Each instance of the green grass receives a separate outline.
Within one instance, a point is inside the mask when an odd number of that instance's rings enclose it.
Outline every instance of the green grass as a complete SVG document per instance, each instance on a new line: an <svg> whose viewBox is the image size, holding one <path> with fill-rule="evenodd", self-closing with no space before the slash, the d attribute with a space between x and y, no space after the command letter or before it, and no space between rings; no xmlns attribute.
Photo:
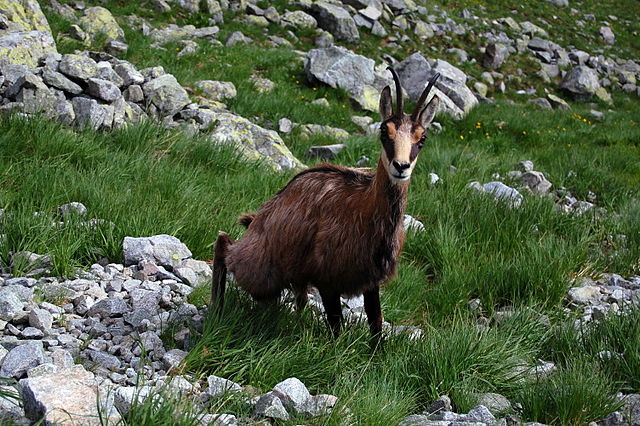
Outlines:
<svg viewBox="0 0 640 426"><path fill-rule="evenodd" d="M423 327L425 338L412 342L404 336L390 338L372 354L366 325L353 325L335 341L309 308L297 315L280 306L257 306L231 284L224 316L207 318L204 332L185 362L184 372L202 377L213 373L265 391L292 375L302 380L314 394L331 393L341 398L333 414L312 420L296 417L286 424L395 424L407 415L422 412L438 395L449 394L458 413L473 408L475 392L500 392L523 408L515 413L524 420L566 425L587 424L616 409L615 392L640 392L640 315L636 309L627 316L610 316L598 324L577 330L562 310L571 279L610 271L626 276L640 273L640 112L637 99L614 91L614 105L573 103L571 111L544 111L530 105L513 105L499 99L494 105L481 105L459 122L439 115L444 131L430 136L413 176L407 212L425 224L425 233L409 233L397 276L388 283L382 296L384 318L393 323ZM237 239L243 232L235 217L256 209L286 183L293 173L275 174L259 164L246 162L230 148L212 145L205 136L193 136L147 123L107 133L86 130L78 132L36 118L0 117L0 206L6 210L0 221L0 259L7 267L13 251L25 250L52 255L55 275L65 276L104 257L121 263L123 237L174 234L200 259L210 259L217 232L224 229ZM375 167L381 146L376 137L363 135L351 119L352 115L378 116L358 109L343 91L309 83L303 75L301 59L289 49L268 48L264 31L241 24L233 14L226 13L219 40L239 29L256 40L252 45L223 48L199 40L199 53L176 58L177 43L168 43L163 50L151 48L151 40L126 26L129 51L124 57L139 68L161 65L187 87L202 79L232 81L239 95L226 103L230 110L268 128L276 128L279 118L344 128L352 134L335 163L352 166L365 154ZM573 6L598 18L576 32L569 8L561 9L541 0L522 8L516 2L436 1L456 22L463 6L484 18L511 16L510 8L517 9L516 21L528 20L544 27L539 18L555 23L550 39L591 51L617 51L621 57L637 57L637 20L626 22L636 4L620 0L601 5L589 0ZM552 198L528 195L518 210L465 188L469 181L489 182L495 172L503 176L523 160L532 160L551 182L584 200L592 191L605 214L565 215L556 212ZM385 40L363 33L361 43L347 47L375 59L385 52L401 59L415 51L454 62L446 48L461 47L477 60L485 41L470 34L401 43L397 49L387 48ZM203 412L187 398L171 396L139 403L123 421L127 424L196 424ZM158 26L170 23L209 25L206 13L190 15L177 7L169 14L156 14L144 3L111 1L106 4L119 18L134 12ZM88 219L103 219L108 222L88 231L78 217L63 226L51 226L62 220L56 207L75 200L88 206ZM318 137L304 139L295 131L283 138L294 154L310 166L318 163L304 156L310 145L336 142ZM225 397L204 408L210 412L251 416L250 408L239 397ZM84 47L62 36L72 22L48 14L61 53ZM613 13L621 19L611 22L618 40L614 48L602 46L596 33L601 21ZM539 359L554 361L559 370L539 382L523 373ZM514 55L500 71L533 73L536 65L524 55ZM277 88L269 94L256 93L249 79L254 73L274 81ZM543 82L534 77L509 83L509 92L532 84L542 95ZM210 289L201 286L188 299L199 307L207 303ZM306 50L313 47L313 32L302 32L294 48ZM459 66L477 79L483 70L478 64L466 63ZM298 7L284 1L260 2L282 11ZM483 310L471 313L466 303L480 297ZM427 182L430 171L438 174L443 182L433 186ZM600 122L589 117L593 107L606 113ZM171 324L162 337L169 348L173 345ZM271 24L268 33L288 37L285 30ZM310 104L317 98L328 98L329 108ZM508 319L498 319L497 311L513 311ZM24 265L13 265L14 273L26 272ZM611 360L601 357L604 350L612 351ZM489 327L477 325L478 314Z"/></svg>

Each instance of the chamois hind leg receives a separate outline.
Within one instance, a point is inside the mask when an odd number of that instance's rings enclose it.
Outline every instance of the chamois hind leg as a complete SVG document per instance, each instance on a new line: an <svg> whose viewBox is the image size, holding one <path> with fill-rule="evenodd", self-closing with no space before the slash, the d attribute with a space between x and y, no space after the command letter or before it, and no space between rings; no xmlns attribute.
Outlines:
<svg viewBox="0 0 640 426"><path fill-rule="evenodd" d="M327 319L328 325L332 332L334 337L336 337L339 335L342 319L342 314L340 298L340 294L325 294L321 293L321 296Z"/></svg>
<svg viewBox="0 0 640 426"><path fill-rule="evenodd" d="M364 306L371 333L372 340L371 343L373 348L375 349L379 342L382 334L382 315L380 302L379 287L376 287L363 293L364 299Z"/></svg>
<svg viewBox="0 0 640 426"><path fill-rule="evenodd" d="M295 295L295 306L297 312L302 312L306 306L308 302L308 295L306 286L301 287L299 286L294 286L293 291Z"/></svg>
<svg viewBox="0 0 640 426"><path fill-rule="evenodd" d="M224 295L226 287L226 276L227 272L226 261L226 256L230 245L234 243L227 233L221 231L217 239L215 246L213 268L213 273L210 304L212 309L221 312L224 304Z"/></svg>

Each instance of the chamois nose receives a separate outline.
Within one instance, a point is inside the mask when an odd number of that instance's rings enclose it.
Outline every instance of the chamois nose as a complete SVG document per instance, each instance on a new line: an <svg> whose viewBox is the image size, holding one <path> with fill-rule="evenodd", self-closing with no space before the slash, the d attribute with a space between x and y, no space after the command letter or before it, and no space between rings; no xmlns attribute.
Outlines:
<svg viewBox="0 0 640 426"><path fill-rule="evenodd" d="M408 162L401 163L395 160L393 160L392 163L392 165L396 168L398 172L402 173L405 170L409 168L411 164Z"/></svg>

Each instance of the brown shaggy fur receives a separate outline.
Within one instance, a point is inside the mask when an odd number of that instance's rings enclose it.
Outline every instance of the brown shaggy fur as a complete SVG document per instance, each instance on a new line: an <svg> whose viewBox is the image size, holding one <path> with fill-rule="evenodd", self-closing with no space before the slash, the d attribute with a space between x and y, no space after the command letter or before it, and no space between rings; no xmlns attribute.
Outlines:
<svg viewBox="0 0 640 426"><path fill-rule="evenodd" d="M340 296L364 295L365 310L372 334L379 335L382 325L379 295L379 287L395 274L397 261L404 242L403 216L405 211L410 173L424 140L424 129L439 107L437 97L426 107L418 105L419 112L410 118L399 110L394 115L391 109L391 96L388 86L381 95L381 114L385 120L381 127L382 153L376 171L369 171L326 164L300 172L272 198L264 203L257 212L241 215L238 221L248 228L243 237L234 243L226 233L221 232L216 245L211 304L222 306L224 294L226 269L233 273L238 284L257 301L277 300L284 289L292 289L296 295L298 308L305 307L308 287L316 287L322 298L329 325L336 335L339 331L341 320ZM398 90L400 85L394 72ZM401 176L409 168L409 175Z"/></svg>

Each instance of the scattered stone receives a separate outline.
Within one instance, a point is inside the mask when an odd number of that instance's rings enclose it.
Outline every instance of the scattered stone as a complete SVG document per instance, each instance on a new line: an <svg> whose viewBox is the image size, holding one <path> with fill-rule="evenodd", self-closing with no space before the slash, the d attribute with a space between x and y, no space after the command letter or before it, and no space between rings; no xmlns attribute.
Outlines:
<svg viewBox="0 0 640 426"><path fill-rule="evenodd" d="M403 220L403 226L405 230L406 231L411 230L415 232L424 232L425 230L424 224L411 216L407 214L405 214Z"/></svg>
<svg viewBox="0 0 640 426"><path fill-rule="evenodd" d="M165 117L173 115L190 103L188 95L186 91L177 81L173 75L169 74L164 74L145 83L142 87L145 98L150 103L157 108L158 112L161 117Z"/></svg>
<svg viewBox="0 0 640 426"><path fill-rule="evenodd" d="M236 98L237 92L234 84L230 82L207 80L203 80L197 81L194 84L203 94L206 98L215 101L220 101L226 99L231 99Z"/></svg>
<svg viewBox="0 0 640 426"><path fill-rule="evenodd" d="M523 196L515 189L508 186L501 182L495 181L487 183L482 186L485 192L490 193L498 200L504 200L508 202L510 206L515 207L519 207L523 200Z"/></svg>
<svg viewBox="0 0 640 426"><path fill-rule="evenodd" d="M317 27L317 23L316 19L312 16L302 11L288 11L280 16L280 25L285 28L291 27L295 29L313 29Z"/></svg>
<svg viewBox="0 0 640 426"><path fill-rule="evenodd" d="M569 71L565 76L560 84L560 88L562 89L575 99L580 99L584 100L589 99L593 96L600 87L597 74L593 69L585 66L577 66Z"/></svg>
<svg viewBox="0 0 640 426"><path fill-rule="evenodd" d="M306 155L311 158L318 158L322 160L330 160L335 159L340 152L347 146L343 144L331 144L333 145L315 146L310 147Z"/></svg>
<svg viewBox="0 0 640 426"><path fill-rule="evenodd" d="M485 68L494 69L499 69L505 61L508 55L508 48L504 45L497 43L491 43L486 47L484 55L482 59L482 64Z"/></svg>
<svg viewBox="0 0 640 426"><path fill-rule="evenodd" d="M313 3L310 10L312 15L316 18L320 27L328 31L339 39L349 43L355 43L360 40L359 33L355 22L349 13L344 9L338 5L325 1L318 1Z"/></svg>
<svg viewBox="0 0 640 426"><path fill-rule="evenodd" d="M45 362L45 355L42 344L41 342L34 341L34 342L17 346L10 350L5 356L0 369L0 377L19 379L25 376L28 370Z"/></svg>
<svg viewBox="0 0 640 426"><path fill-rule="evenodd" d="M613 45L615 42L615 36L612 30L609 26L601 26L599 30L599 34L602 39L608 44Z"/></svg>
<svg viewBox="0 0 640 426"><path fill-rule="evenodd" d="M311 397L311 395L305 385L298 379L294 377L285 380L275 385L273 389L273 394L279 397L285 406L292 408L299 412L303 411L307 402Z"/></svg>
<svg viewBox="0 0 640 426"><path fill-rule="evenodd" d="M129 237L125 237L123 241L123 252L125 261L125 265L134 265L143 262L153 263L164 266L177 267L185 259L191 258L192 254L190 250L176 237L164 234L148 237L143 237L137 238Z"/></svg>
<svg viewBox="0 0 640 426"><path fill-rule="evenodd" d="M289 415L279 397L272 392L262 395L257 402L254 409L254 416L265 417L286 421L289 420Z"/></svg>
<svg viewBox="0 0 640 426"><path fill-rule="evenodd" d="M58 68L59 72L73 79L84 81L96 76L98 72L98 67L96 62L88 56L84 56L72 54L63 55Z"/></svg>
<svg viewBox="0 0 640 426"><path fill-rule="evenodd" d="M207 378L207 381L209 386L206 392L213 398L216 398L223 395L228 392L238 392L242 389L240 385L230 380L215 376L212 375Z"/></svg>
<svg viewBox="0 0 640 426"><path fill-rule="evenodd" d="M527 171L522 175L522 179L523 183L529 187L534 193L545 194L549 192L552 186L552 184L547 180L542 172L534 171Z"/></svg>

